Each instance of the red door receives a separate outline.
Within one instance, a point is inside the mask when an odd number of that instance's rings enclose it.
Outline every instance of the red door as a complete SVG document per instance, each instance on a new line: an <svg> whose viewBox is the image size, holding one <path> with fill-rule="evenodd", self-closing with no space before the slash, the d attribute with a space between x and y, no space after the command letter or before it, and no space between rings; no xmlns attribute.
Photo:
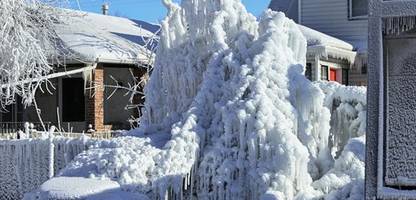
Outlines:
<svg viewBox="0 0 416 200"><path fill-rule="evenodd" d="M337 81L337 75L335 74L337 74L335 69L330 69L330 81Z"/></svg>

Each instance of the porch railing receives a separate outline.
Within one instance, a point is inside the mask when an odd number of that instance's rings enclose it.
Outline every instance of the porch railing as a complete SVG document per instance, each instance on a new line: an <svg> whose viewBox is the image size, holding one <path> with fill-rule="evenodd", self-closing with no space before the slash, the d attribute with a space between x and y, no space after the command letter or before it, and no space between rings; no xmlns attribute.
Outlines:
<svg viewBox="0 0 416 200"><path fill-rule="evenodd" d="M0 138L7 138L20 139L17 137L19 137L17 133L20 131L25 132L25 124L32 132L33 130L42 131L43 129L43 127L41 123L37 123L17 122L0 122ZM51 122L44 122L44 127L45 125L46 130L49 130L51 126Z"/></svg>
<svg viewBox="0 0 416 200"><path fill-rule="evenodd" d="M41 123L14 122L0 122L0 140L19 139L23 139L19 133L19 132L28 133L30 138L38 138L42 136L42 132L44 131L43 127ZM95 131L91 133L87 131L84 133L66 132L66 130L62 130L62 132L56 131L54 136L61 136L69 138L78 138L84 135L97 139L110 139L117 136L116 132L109 131L96 133ZM52 122L44 122L45 129L49 131L52 126ZM68 122L68 130L71 130L70 125ZM27 131L25 126L29 126Z"/></svg>

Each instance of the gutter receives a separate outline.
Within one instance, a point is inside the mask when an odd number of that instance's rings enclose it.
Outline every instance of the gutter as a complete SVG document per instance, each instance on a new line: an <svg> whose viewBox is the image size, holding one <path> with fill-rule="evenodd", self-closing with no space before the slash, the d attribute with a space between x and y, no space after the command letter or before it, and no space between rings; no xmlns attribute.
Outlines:
<svg viewBox="0 0 416 200"><path fill-rule="evenodd" d="M33 79L32 79L21 81L16 82L12 84L6 84L0 85L0 89L1 87L2 89L8 87L19 86L25 84L33 83L34 82L38 82L51 79L60 77L67 76L80 73L84 73L84 72L93 70L96 68L97 64L93 64L92 66L85 67L73 70L68 71L60 72L55 73L40 77Z"/></svg>

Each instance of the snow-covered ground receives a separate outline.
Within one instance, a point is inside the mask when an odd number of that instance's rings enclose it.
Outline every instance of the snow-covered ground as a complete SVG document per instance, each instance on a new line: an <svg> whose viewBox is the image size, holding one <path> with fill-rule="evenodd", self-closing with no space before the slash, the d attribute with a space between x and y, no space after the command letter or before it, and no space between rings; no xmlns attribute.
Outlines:
<svg viewBox="0 0 416 200"><path fill-rule="evenodd" d="M165 4L169 9L168 17L162 22L162 31L154 70L146 90L146 112L141 120L141 128L134 131L128 136L101 143L100 147L82 153L55 178L45 183L39 190L27 195L25 199L39 199L77 197L92 199L101 191L114 190L113 196L118 194L140 199L146 197L152 199L170 198L187 199L191 195L201 199L311 199L315 198L342 199L363 199L363 194L366 99L365 88L347 87L334 83L312 83L303 76L307 42L298 26L281 13L266 11L261 18L257 19L246 11L240 0L215 1L209 0L182 0L181 7L166 0ZM102 184L96 193L83 185L89 184L90 178ZM65 182L77 188L56 188L55 183Z"/></svg>

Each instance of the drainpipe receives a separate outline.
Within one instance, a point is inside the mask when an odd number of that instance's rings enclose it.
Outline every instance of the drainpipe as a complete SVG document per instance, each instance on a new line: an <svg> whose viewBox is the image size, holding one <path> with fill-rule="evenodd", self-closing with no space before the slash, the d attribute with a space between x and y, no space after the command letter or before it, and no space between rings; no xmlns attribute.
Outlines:
<svg viewBox="0 0 416 200"><path fill-rule="evenodd" d="M302 24L302 6L301 3L302 5L302 0L297 0L298 2L298 24Z"/></svg>
<svg viewBox="0 0 416 200"><path fill-rule="evenodd" d="M319 56L315 56L315 66L314 64L315 72L315 80L313 81L320 81L321 79L321 71L320 58Z"/></svg>

